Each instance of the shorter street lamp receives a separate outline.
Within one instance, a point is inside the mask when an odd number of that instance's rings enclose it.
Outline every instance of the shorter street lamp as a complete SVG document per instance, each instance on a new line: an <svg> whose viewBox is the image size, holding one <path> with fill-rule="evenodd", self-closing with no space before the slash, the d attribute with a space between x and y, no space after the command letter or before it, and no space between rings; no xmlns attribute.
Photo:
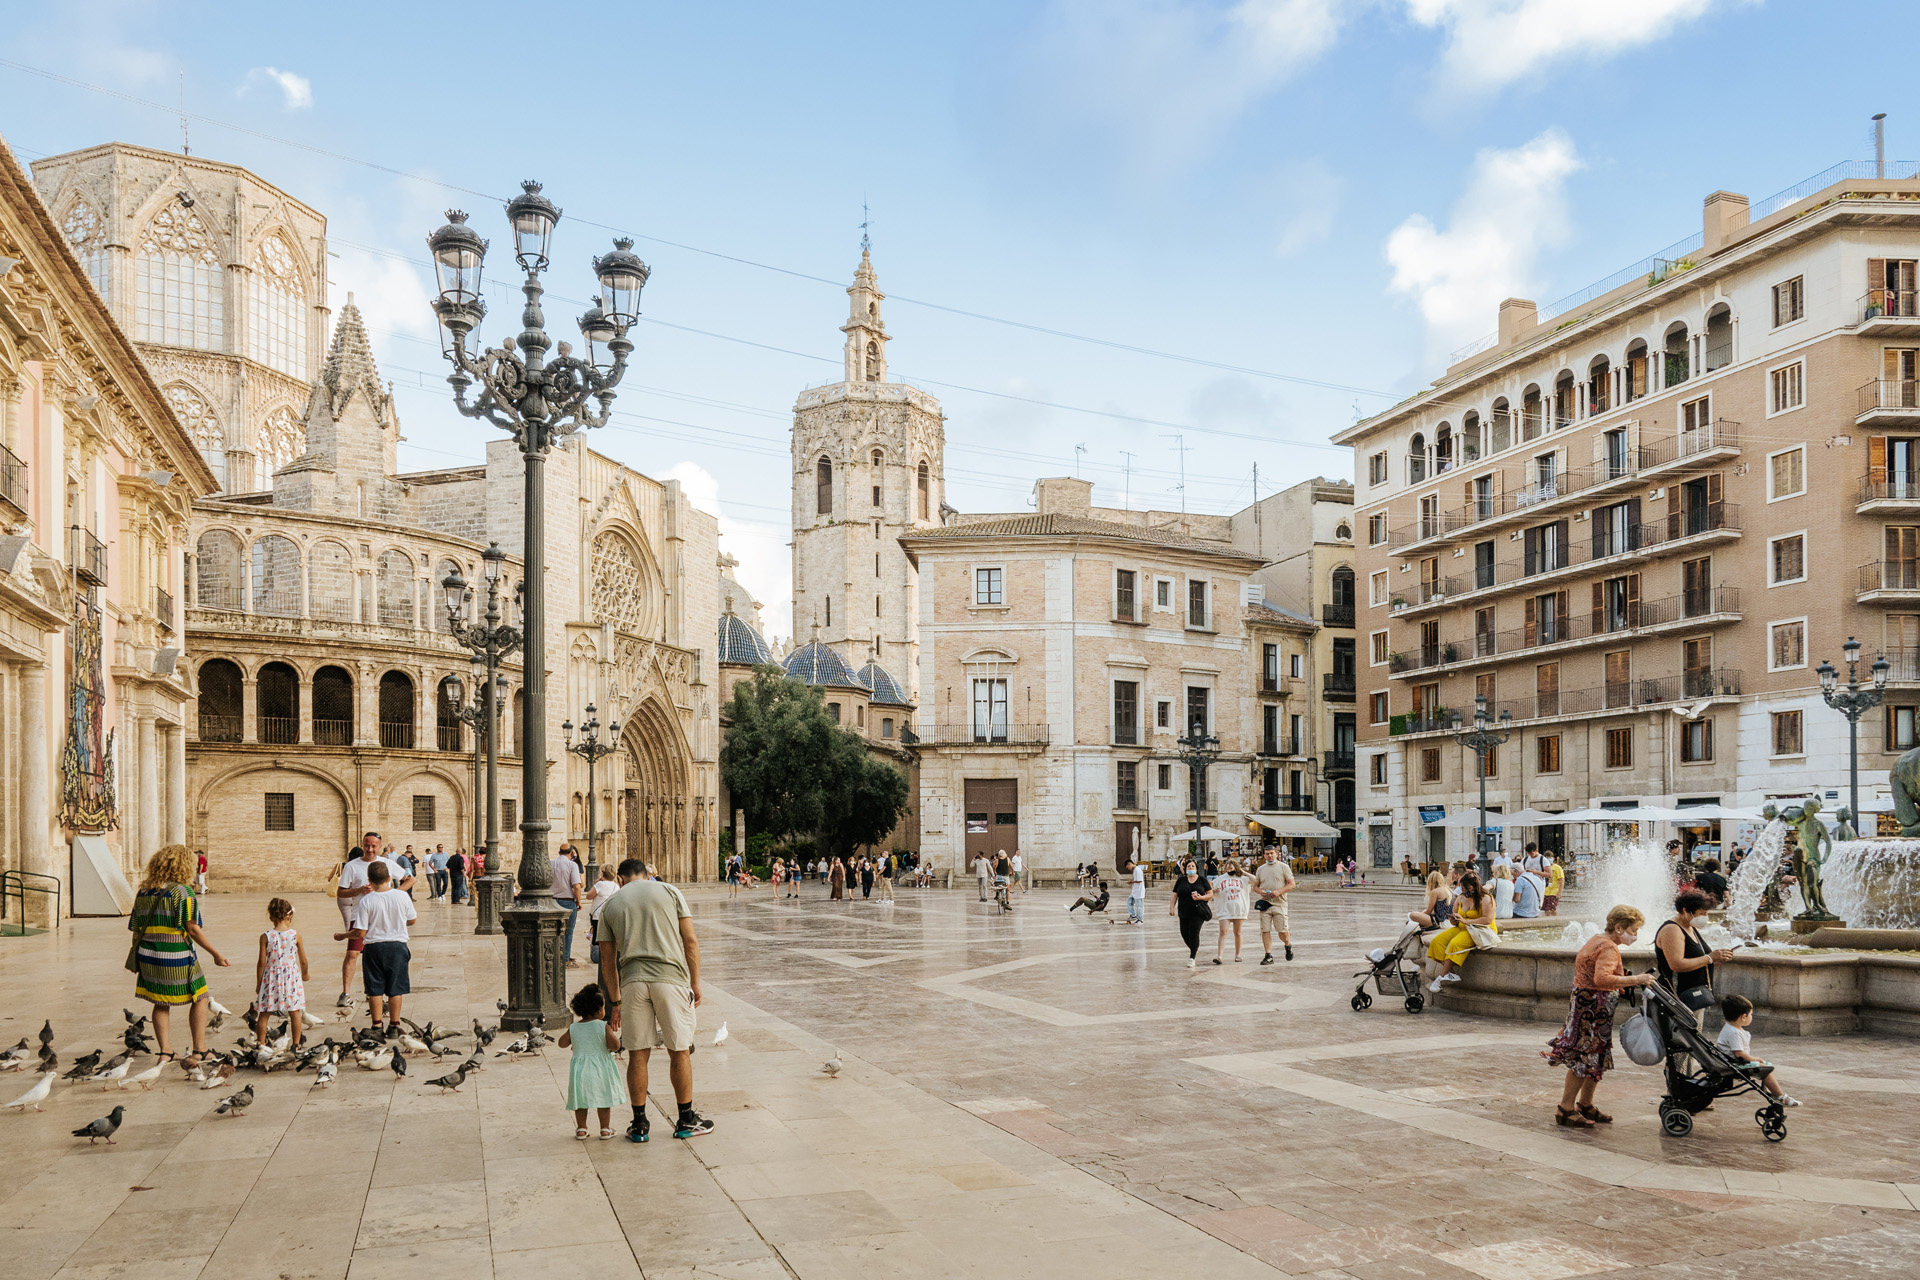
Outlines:
<svg viewBox="0 0 1920 1280"><path fill-rule="evenodd" d="M476 754L481 750L481 737L485 739L486 781L484 830L484 873L474 885L478 912L476 934L498 934L511 879L500 872L498 827L498 781L497 724L504 679L497 674L500 660L521 648L523 638L520 629L502 621L499 583L506 556L495 541L482 553L487 599L482 620L472 620L477 608L474 593L456 567L442 581L451 636L471 652L477 699L470 722L476 726ZM476 822L476 842L480 841L481 822Z"/></svg>
<svg viewBox="0 0 1920 1280"><path fill-rule="evenodd" d="M595 705L589 702L585 710L586 718L580 729L582 736L578 743L573 738L575 727L570 720L562 723L566 750L584 759L589 767L589 782L587 798L587 836L588 848L585 876L589 891L597 879L598 871L596 848L597 829L595 768L598 761L616 752L621 730L616 719L607 725L608 741L602 742L599 736L600 726Z"/></svg>
<svg viewBox="0 0 1920 1280"><path fill-rule="evenodd" d="M1510 739L1512 730L1506 727L1512 719L1510 710L1501 710L1498 719L1501 729L1492 729L1494 722L1485 695L1476 695L1472 731L1458 731L1461 719L1456 711L1453 717L1455 741L1476 753L1479 766L1479 818L1476 836L1476 862L1483 881L1491 872L1491 834L1487 825L1486 784L1487 771L1486 761L1490 752Z"/></svg>
<svg viewBox="0 0 1920 1280"><path fill-rule="evenodd" d="M1190 726L1188 736L1177 738L1175 743L1180 749L1177 757L1190 772L1190 794L1194 815L1193 829L1197 832L1204 826L1205 783L1208 769L1221 758L1220 739L1206 732L1204 724L1197 721Z"/></svg>
<svg viewBox="0 0 1920 1280"><path fill-rule="evenodd" d="M1863 688L1858 679L1858 663L1862 646L1855 638L1850 637L1842 648L1848 667L1848 678L1845 690L1838 689L1838 671L1829 661L1823 661L1816 670L1826 704L1844 715L1849 724L1850 764L1849 804L1851 821L1857 827L1861 820L1858 797L1858 723L1863 714L1881 704L1891 665L1882 655L1871 666L1871 685Z"/></svg>

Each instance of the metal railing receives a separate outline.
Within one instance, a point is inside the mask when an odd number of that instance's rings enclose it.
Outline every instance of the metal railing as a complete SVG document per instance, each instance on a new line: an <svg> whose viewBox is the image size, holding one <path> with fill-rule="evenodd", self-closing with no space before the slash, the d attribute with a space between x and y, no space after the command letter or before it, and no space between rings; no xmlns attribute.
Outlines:
<svg viewBox="0 0 1920 1280"><path fill-rule="evenodd" d="M28 928L25 906L26 894L33 893L51 896L53 900L50 917L50 927L57 930L61 919L62 883L57 876L14 869L0 871L0 922L10 921L9 900L17 901L19 905L17 921L0 928L0 933L10 933L14 936L24 936Z"/></svg>
<svg viewBox="0 0 1920 1280"><path fill-rule="evenodd" d="M1329 627L1350 628L1355 625L1355 608L1352 603L1346 604L1327 604L1322 607L1322 624Z"/></svg>
<svg viewBox="0 0 1920 1280"><path fill-rule="evenodd" d="M964 721L957 723L938 723L922 727L917 740L920 745L946 748L976 746L1047 746L1050 741L1050 730L1047 724L975 723Z"/></svg>
<svg viewBox="0 0 1920 1280"><path fill-rule="evenodd" d="M1317 811L1313 797L1309 795L1285 793L1262 793L1262 811L1281 813L1313 813Z"/></svg>
<svg viewBox="0 0 1920 1280"><path fill-rule="evenodd" d="M1323 673L1323 696L1343 696L1350 700L1354 695L1356 688L1356 676L1352 673L1330 673Z"/></svg>
<svg viewBox="0 0 1920 1280"><path fill-rule="evenodd" d="M353 622L354 604L352 597L324 597L316 596L309 599L309 616L313 619L340 622Z"/></svg>
<svg viewBox="0 0 1920 1280"><path fill-rule="evenodd" d="M379 737L381 746L386 748L409 749L413 747L415 742L415 725L410 722L383 721L379 722Z"/></svg>
<svg viewBox="0 0 1920 1280"><path fill-rule="evenodd" d="M108 573L107 551L104 543L89 530L75 525L71 531L71 556L73 573L83 581L101 585L106 585Z"/></svg>
<svg viewBox="0 0 1920 1280"><path fill-rule="evenodd" d="M339 746L352 745L354 738L352 720L317 719L313 720L313 741L315 745Z"/></svg>
<svg viewBox="0 0 1920 1280"><path fill-rule="evenodd" d="M171 631L176 628L175 602L173 595L163 588L156 588L155 614L161 626Z"/></svg>
<svg viewBox="0 0 1920 1280"><path fill-rule="evenodd" d="M1581 640L1617 634L1623 637L1638 629L1724 614L1737 615L1740 610L1739 588L1725 585L1683 592L1670 597L1632 602L1616 613L1603 608L1596 626L1592 609L1569 610L1567 617L1538 621L1533 628L1512 628L1498 632L1477 632L1468 643L1447 642L1396 655L1389 665L1394 674L1423 671L1472 659L1516 654Z"/></svg>
<svg viewBox="0 0 1920 1280"><path fill-rule="evenodd" d="M1292 756L1300 754L1300 744L1298 738L1285 736L1262 737L1262 744L1257 754L1265 756Z"/></svg>
<svg viewBox="0 0 1920 1280"><path fill-rule="evenodd" d="M1645 445L1648 469L1662 467L1719 450L1739 451L1739 422L1721 419L1689 430L1682 430Z"/></svg>
<svg viewBox="0 0 1920 1280"><path fill-rule="evenodd" d="M243 611L245 606L245 592L240 586L216 581L210 581L203 577L196 585L195 598L196 607L237 612Z"/></svg>
<svg viewBox="0 0 1920 1280"><path fill-rule="evenodd" d="M1920 560L1875 560L1862 565L1859 570L1858 589L1862 593L1872 591L1899 591L1920 592Z"/></svg>
<svg viewBox="0 0 1920 1280"><path fill-rule="evenodd" d="M1354 773L1356 760L1356 752L1350 750L1346 751L1329 750L1324 753L1323 772L1330 776Z"/></svg>
<svg viewBox="0 0 1920 1280"><path fill-rule="evenodd" d="M441 752L458 752L463 750L463 734L460 726L438 725L437 730L437 746Z"/></svg>
<svg viewBox="0 0 1920 1280"><path fill-rule="evenodd" d="M269 745L289 745L298 743L298 719L293 717L258 716L257 727L260 742Z"/></svg>
<svg viewBox="0 0 1920 1280"><path fill-rule="evenodd" d="M1895 410L1920 411L1920 382L1912 379L1874 379L1861 386L1857 393L1856 416L1879 410Z"/></svg>
<svg viewBox="0 0 1920 1280"><path fill-rule="evenodd" d="M1889 470L1883 467L1870 470L1861 483L1859 501L1863 503L1879 501L1920 502L1920 472L1905 472Z"/></svg>
<svg viewBox="0 0 1920 1280"><path fill-rule="evenodd" d="M1858 300L1858 313L1862 322L1882 318L1920 318L1920 295L1916 291L1879 288L1871 289Z"/></svg>
<svg viewBox="0 0 1920 1280"><path fill-rule="evenodd" d="M257 616L296 618L301 615L300 593L296 590L255 590L252 600L252 612Z"/></svg>
<svg viewBox="0 0 1920 1280"><path fill-rule="evenodd" d="M1703 698L1739 696L1742 691L1742 671L1731 668L1711 668L1661 677L1638 678L1569 690L1548 690L1489 704L1489 712L1497 717L1503 711L1518 721L1633 710ZM1394 716L1389 733L1399 735L1456 730L1451 711L1441 709L1429 716Z"/></svg>
<svg viewBox="0 0 1920 1280"><path fill-rule="evenodd" d="M1389 547L1395 550L1433 538L1450 536L1486 522L1541 509L1600 486L1632 478L1650 465L1648 448L1628 449L1621 455L1586 468L1574 468L1510 491L1479 498L1463 506L1438 511L1418 517L1414 523L1389 531Z"/></svg>
<svg viewBox="0 0 1920 1280"><path fill-rule="evenodd" d="M29 496L27 464L4 445L0 445L0 501L4 501L23 514L27 513Z"/></svg>
<svg viewBox="0 0 1920 1280"><path fill-rule="evenodd" d="M198 714L198 739L203 742L237 743L243 740L243 717L239 715L222 715L203 711Z"/></svg>
<svg viewBox="0 0 1920 1280"><path fill-rule="evenodd" d="M1624 527L1612 537L1570 539L1554 558L1538 557L1533 572L1528 574L1524 557L1494 562L1434 583L1416 585L1404 599L1408 605L1422 605L1438 600L1525 583L1559 571L1644 555L1658 550L1666 544L1710 533L1740 530L1741 511L1736 503L1705 504L1668 518Z"/></svg>

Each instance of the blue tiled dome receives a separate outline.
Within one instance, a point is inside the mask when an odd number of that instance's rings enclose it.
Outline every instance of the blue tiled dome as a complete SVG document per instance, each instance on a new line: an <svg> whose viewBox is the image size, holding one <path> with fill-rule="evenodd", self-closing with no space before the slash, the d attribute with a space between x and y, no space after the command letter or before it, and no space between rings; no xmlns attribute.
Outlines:
<svg viewBox="0 0 1920 1280"><path fill-rule="evenodd" d="M911 705L905 693L891 675L875 661L870 659L857 674L857 680L871 692L873 703L901 706Z"/></svg>
<svg viewBox="0 0 1920 1280"><path fill-rule="evenodd" d="M718 663L725 664L757 665L774 664L776 660L766 640L751 623L729 612L720 619L718 634Z"/></svg>
<svg viewBox="0 0 1920 1280"><path fill-rule="evenodd" d="M816 640L795 650L784 660L783 667L786 675L815 687L836 687L865 689L864 685L856 678L836 651Z"/></svg>

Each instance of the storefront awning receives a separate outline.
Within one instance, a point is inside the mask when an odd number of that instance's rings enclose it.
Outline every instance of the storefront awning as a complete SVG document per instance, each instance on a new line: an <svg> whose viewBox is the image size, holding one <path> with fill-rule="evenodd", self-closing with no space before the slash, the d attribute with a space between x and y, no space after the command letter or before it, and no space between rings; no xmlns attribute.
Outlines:
<svg viewBox="0 0 1920 1280"><path fill-rule="evenodd" d="M1249 823L1272 835L1291 838L1339 837L1340 831L1308 814L1258 813L1250 817Z"/></svg>

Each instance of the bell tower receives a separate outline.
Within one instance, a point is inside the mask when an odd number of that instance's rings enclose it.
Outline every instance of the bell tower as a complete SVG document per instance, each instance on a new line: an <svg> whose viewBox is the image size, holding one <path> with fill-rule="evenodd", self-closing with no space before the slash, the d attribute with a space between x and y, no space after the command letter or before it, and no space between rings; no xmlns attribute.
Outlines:
<svg viewBox="0 0 1920 1280"><path fill-rule="evenodd" d="M886 383L885 345L889 340L881 314L881 306L885 295L878 289L870 259L870 250L863 235L863 254L852 284L847 290L850 300L849 320L841 329L846 334L845 353L845 381L851 383Z"/></svg>

